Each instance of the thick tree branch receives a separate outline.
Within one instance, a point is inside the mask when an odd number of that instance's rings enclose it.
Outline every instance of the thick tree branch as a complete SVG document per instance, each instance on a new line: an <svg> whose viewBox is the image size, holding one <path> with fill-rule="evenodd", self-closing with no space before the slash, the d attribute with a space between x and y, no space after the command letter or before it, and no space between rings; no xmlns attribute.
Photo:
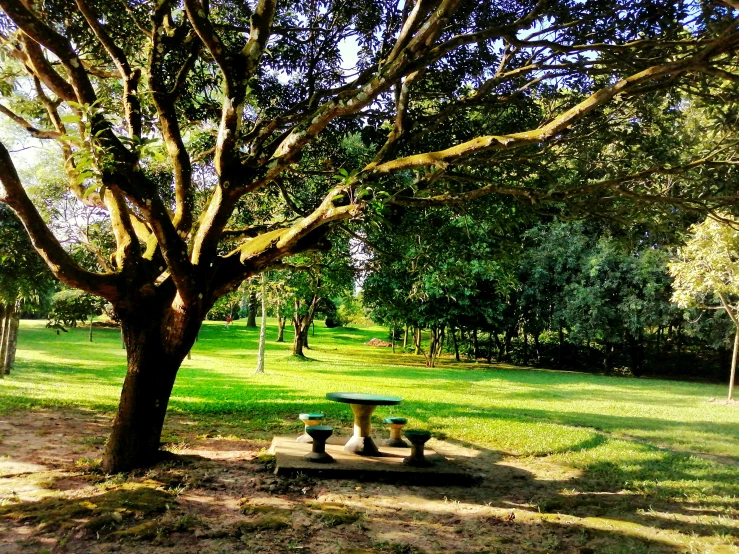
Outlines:
<svg viewBox="0 0 739 554"><path fill-rule="evenodd" d="M131 137L141 138L141 109L139 100L137 96L137 90L140 77L140 70L132 71L124 51L113 41L99 21L99 17L85 0L75 0L79 10L102 46L108 54L119 72L123 86L123 95L125 115Z"/></svg>
<svg viewBox="0 0 739 554"><path fill-rule="evenodd" d="M363 180L376 176L426 166L443 167L450 163L467 158L486 151L515 149L549 140L573 124L598 107L613 99L616 95L626 93L631 89L646 82L665 76L682 73L697 67L698 63L695 58L687 60L652 67L619 81L611 86L601 89L573 107L567 110L547 124L535 130L498 136L483 136L440 151L413 155L379 164L371 163L364 170Z"/></svg>
<svg viewBox="0 0 739 554"><path fill-rule="evenodd" d="M194 203L192 185L192 166L189 154L184 144L177 112L174 104L176 96L169 91L162 75L166 48L162 38L162 33L158 32L169 10L168 3L162 2L154 13L152 20L153 28L151 48L149 54L149 83L153 98L159 117L159 126L173 170L175 190L175 212L173 224L179 233L186 235L192 228Z"/></svg>
<svg viewBox="0 0 739 554"><path fill-rule="evenodd" d="M71 79L77 101L82 104L93 104L96 99L96 95L88 76L79 58L68 40L42 21L19 0L0 0L0 6L19 28L34 41L50 50L60 61L64 66Z"/></svg>
<svg viewBox="0 0 739 554"><path fill-rule="evenodd" d="M7 150L1 142L0 144L0 201L10 206L24 224L34 247L40 254L56 277L72 286L103 297L112 302L118 298L119 293L115 276L111 274L103 275L89 272L81 268L64 249L48 227L26 193Z"/></svg>
<svg viewBox="0 0 739 554"><path fill-rule="evenodd" d="M21 126L33 137L39 139L57 139L62 135L55 131L48 131L40 130L36 128L23 118L19 116L4 106L0 104L0 113L5 115L16 123Z"/></svg>

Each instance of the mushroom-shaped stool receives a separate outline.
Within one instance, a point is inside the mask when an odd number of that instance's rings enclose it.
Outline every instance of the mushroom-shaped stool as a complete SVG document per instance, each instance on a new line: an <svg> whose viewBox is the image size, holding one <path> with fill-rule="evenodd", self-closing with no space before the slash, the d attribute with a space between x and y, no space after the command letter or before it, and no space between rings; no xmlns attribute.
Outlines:
<svg viewBox="0 0 739 554"><path fill-rule="evenodd" d="M406 448L410 446L402 439L402 429L407 423L407 419L400 417L386 417L383 421L390 429L390 439L385 442L385 445L391 447L402 447Z"/></svg>
<svg viewBox="0 0 739 554"><path fill-rule="evenodd" d="M325 417L323 413L299 413L299 419L304 423L305 427L305 433L296 438L296 442L311 443L314 441L311 437L307 432L308 427L321 425L322 421Z"/></svg>
<svg viewBox="0 0 739 554"><path fill-rule="evenodd" d="M333 434L333 427L319 425L317 426L311 426L306 429L307 434L311 436L313 440L312 445L312 452L308 453L305 457L308 461L319 463L327 463L334 462L334 459L329 454L325 452L325 448L326 440Z"/></svg>
<svg viewBox="0 0 739 554"><path fill-rule="evenodd" d="M403 463L415 467L427 467L433 464L424 456L424 445L431 437L430 432L421 430L407 430L404 434L411 443L411 455L403 459Z"/></svg>

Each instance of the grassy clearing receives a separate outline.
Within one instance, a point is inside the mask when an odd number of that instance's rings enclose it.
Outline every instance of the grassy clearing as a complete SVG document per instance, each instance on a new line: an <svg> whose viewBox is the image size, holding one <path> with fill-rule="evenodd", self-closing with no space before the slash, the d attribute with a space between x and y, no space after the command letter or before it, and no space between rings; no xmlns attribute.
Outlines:
<svg viewBox="0 0 739 554"><path fill-rule="evenodd" d="M677 501L710 502L732 512L738 508L739 411L737 407L710 403L708 399L724 395L723 386L520 369L498 365L456 364L445 360L437 369L425 369L418 357L363 345L369 338L385 336L381 328L328 330L319 322L306 361L291 358L288 331L285 344L275 343L276 329L273 321L268 331L266 375L254 375L257 330L246 329L240 320L227 329L220 323L205 323L191 360L184 362L170 404L171 412L189 415L205 434L266 438L272 434L298 431L297 412L324 411L330 424L347 429L351 423L348 407L324 400L327 391L373 392L400 395L406 400L398 407L378 408L375 420L393 414L409 417L411 427L427 428L437 435L482 448L522 456L547 456L583 471L581 477L567 485L587 491L620 490ZM17 370L0 384L0 411L66 406L103 411L115 410L125 369L125 356L116 330L96 330L94 343L88 342L85 328L58 335L39 322L23 321Z"/></svg>

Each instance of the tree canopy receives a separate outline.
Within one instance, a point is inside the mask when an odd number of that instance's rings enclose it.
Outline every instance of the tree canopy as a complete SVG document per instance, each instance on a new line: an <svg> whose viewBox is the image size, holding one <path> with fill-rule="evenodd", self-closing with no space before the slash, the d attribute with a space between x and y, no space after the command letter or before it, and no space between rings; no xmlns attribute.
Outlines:
<svg viewBox="0 0 739 554"><path fill-rule="evenodd" d="M737 304L739 297L739 233L736 220L725 214L722 218L708 217L703 222L691 226L688 240L684 247L679 249L677 258L669 265L670 272L674 279L673 301L682 306L697 306L705 308L723 308L735 326L734 350L731 367L728 398L732 400L739 347L739 308Z"/></svg>

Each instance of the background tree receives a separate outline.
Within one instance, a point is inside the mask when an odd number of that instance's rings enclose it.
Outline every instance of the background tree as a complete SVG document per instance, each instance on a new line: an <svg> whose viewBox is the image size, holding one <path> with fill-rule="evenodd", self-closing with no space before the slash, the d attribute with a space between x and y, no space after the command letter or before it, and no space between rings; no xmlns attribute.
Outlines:
<svg viewBox="0 0 739 554"><path fill-rule="evenodd" d="M34 250L20 221L6 206L0 204L0 376L10 373L15 361L17 345L20 312L22 308L28 309L45 305L54 288L53 278L46 265Z"/></svg>
<svg viewBox="0 0 739 554"><path fill-rule="evenodd" d="M328 302L335 311L331 298L351 293L354 283L354 273L351 260L349 259L346 241L336 239L333 250L323 253L314 253L292 258L289 268L282 271L283 275L279 277L281 292L277 308L284 316L292 319L294 333L293 342L293 356L304 356L304 350L308 345L308 331L315 318L321 311L324 304Z"/></svg>
<svg viewBox="0 0 739 554"><path fill-rule="evenodd" d="M738 221L725 214L718 218L708 217L701 223L691 226L689 236L685 246L679 249L675 260L670 263L669 270L674 279L673 301L680 306L698 306L704 308L723 309L734 324L735 334L729 381L728 399L732 401L735 380L737 361L739 354L739 268L739 238Z"/></svg>
<svg viewBox="0 0 739 554"><path fill-rule="evenodd" d="M521 212L516 216L516 207L509 202L494 202L490 201L463 212L447 208L433 208L422 211L395 209L386 222L376 230L368 229L369 241L381 244L382 251L375 252L364 285L364 302L372 309L371 316L376 321L392 327L399 325L414 328L414 350L425 355L428 367L433 367L437 356L441 353L447 333L457 355L463 329L475 334L482 329L492 334L503 327L507 299L515 285L514 264L517 248L504 237L511 236L521 224ZM422 329L430 329L431 339L428 348L421 348L420 335Z"/></svg>
<svg viewBox="0 0 739 554"><path fill-rule="evenodd" d="M89 294L77 289L69 289L58 292L51 297L51 311L49 314L49 319L48 326L63 329L63 326L76 327L78 321L89 321L89 341L93 342L92 323L94 317L103 313L105 306L105 300L99 297Z"/></svg>
<svg viewBox="0 0 739 554"><path fill-rule="evenodd" d="M675 180L688 180L703 165L722 178L733 151L720 148L694 159L695 150L681 150L680 165L667 167L651 156L634 155L575 178L586 162L580 148L615 119L636 126L641 111L671 90L733 103L732 90L720 90L724 83L737 80L734 53L739 37L731 6L716 3L635 1L627 5L590 1L492 3L469 0L421 0L411 3L328 0L322 3L260 0L255 4L229 0L164 2L73 0L33 4L17 0L0 0L0 43L4 56L1 112L36 138L55 142L63 156L66 185L79 201L107 213L115 245L104 256L110 267L96 272L81 267L60 243L26 193L7 148L0 146L0 198L19 215L33 242L59 280L110 301L122 322L129 365L117 414L103 460L105 471L116 472L150 464L155 459L166 409L177 372L209 309L220 297L287 256L325 247L326 230L341 220L373 217L386 205L429 206L470 201L489 194L511 195L532 203L616 196L637 199L664 197L694 208L734 202L735 178L710 179L722 186L675 187ZM348 160L341 140L359 131L371 161ZM546 171L548 162L569 157L583 161L572 166L569 180ZM342 60L342 43L358 45L357 60ZM532 118L513 117L507 126L500 114L532 111ZM636 132L626 153L636 153L641 145ZM617 137L597 137L618 147Z"/></svg>

